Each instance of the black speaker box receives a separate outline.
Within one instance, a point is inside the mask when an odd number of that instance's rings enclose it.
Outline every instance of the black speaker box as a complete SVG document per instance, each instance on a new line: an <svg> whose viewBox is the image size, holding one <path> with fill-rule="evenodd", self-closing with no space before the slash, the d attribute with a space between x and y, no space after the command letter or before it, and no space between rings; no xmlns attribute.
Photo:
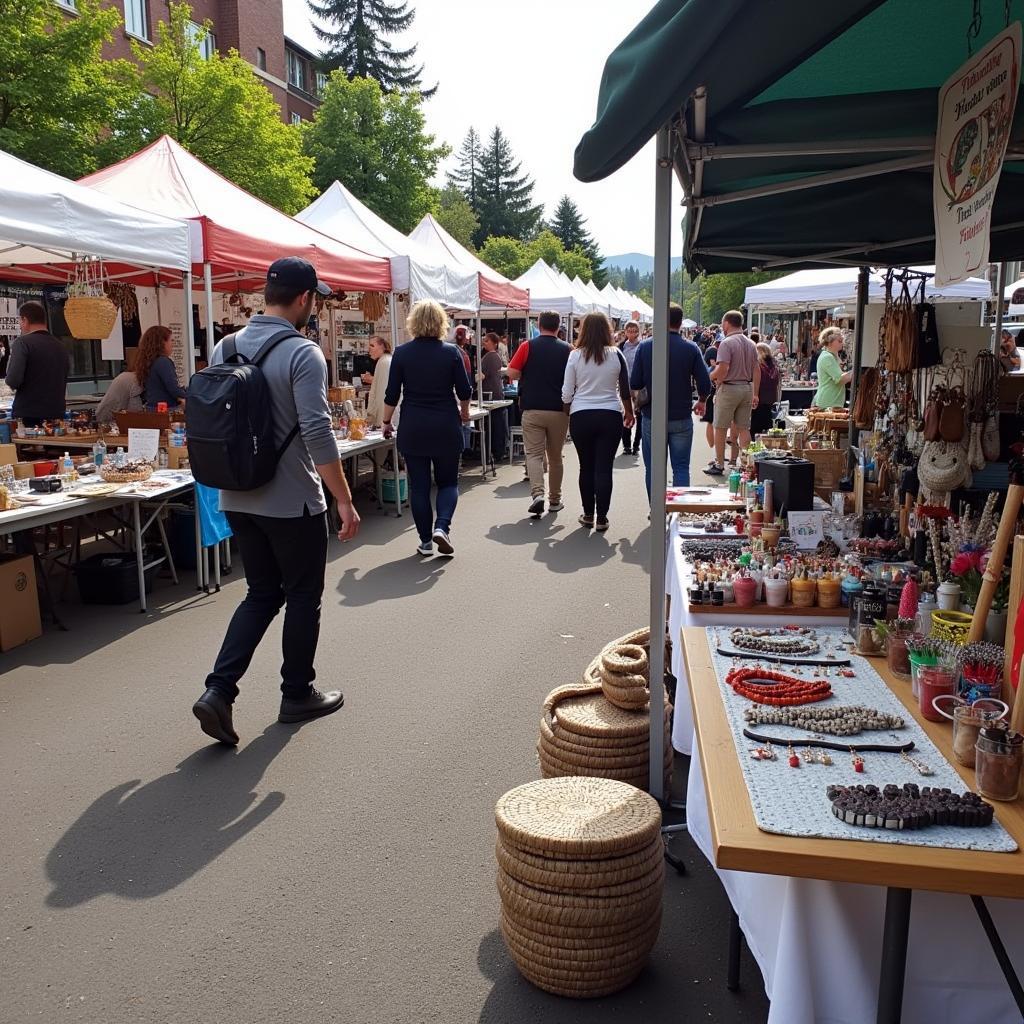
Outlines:
<svg viewBox="0 0 1024 1024"><path fill-rule="evenodd" d="M812 511L814 504L814 483L815 465L810 461L786 455L779 458L763 458L756 460L758 482L773 481L773 506L778 513L785 513L791 511Z"/></svg>

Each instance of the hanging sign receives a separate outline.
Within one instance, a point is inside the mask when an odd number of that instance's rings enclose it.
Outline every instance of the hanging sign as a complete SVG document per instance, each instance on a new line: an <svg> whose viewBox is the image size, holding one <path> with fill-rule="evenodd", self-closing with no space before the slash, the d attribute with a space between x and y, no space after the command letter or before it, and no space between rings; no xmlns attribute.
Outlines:
<svg viewBox="0 0 1024 1024"><path fill-rule="evenodd" d="M959 68L940 89L933 178L933 201L936 242L936 286L942 287L957 283L982 270L988 264L992 211L1013 118L1020 74L1021 24L1014 22Z"/></svg>

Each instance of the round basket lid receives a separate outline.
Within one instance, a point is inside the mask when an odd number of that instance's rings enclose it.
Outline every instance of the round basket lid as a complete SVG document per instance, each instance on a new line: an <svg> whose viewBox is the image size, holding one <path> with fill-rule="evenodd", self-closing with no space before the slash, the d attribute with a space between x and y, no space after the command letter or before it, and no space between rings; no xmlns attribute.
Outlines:
<svg viewBox="0 0 1024 1024"><path fill-rule="evenodd" d="M558 702L553 713L558 725L569 732L590 736L640 737L649 734L649 718L647 710L627 710L612 704L601 692L578 697L570 697Z"/></svg>
<svg viewBox="0 0 1024 1024"><path fill-rule="evenodd" d="M499 831L524 849L541 853L551 850L582 855L603 855L640 849L660 833L661 813L656 800L635 787L613 780L588 777L563 777L534 781L509 791L496 803L496 820Z"/></svg>

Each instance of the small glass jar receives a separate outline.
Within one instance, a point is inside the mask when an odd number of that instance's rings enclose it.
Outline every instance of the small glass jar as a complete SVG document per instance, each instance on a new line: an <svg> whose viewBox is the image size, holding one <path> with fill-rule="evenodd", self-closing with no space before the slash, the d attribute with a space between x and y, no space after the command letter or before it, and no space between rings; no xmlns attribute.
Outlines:
<svg viewBox="0 0 1024 1024"><path fill-rule="evenodd" d="M988 727L981 730L976 744L976 782L978 793L986 799L1002 801L1013 801L1017 799L1020 791L1021 768L1024 763L1024 736L996 728Z"/></svg>
<svg viewBox="0 0 1024 1024"><path fill-rule="evenodd" d="M892 631L887 638L887 662L889 669L897 678L911 680L911 669L909 653L906 645L909 638L914 635L911 631Z"/></svg>
<svg viewBox="0 0 1024 1024"><path fill-rule="evenodd" d="M951 671L940 666L927 666L920 669L918 674L919 696L919 704L922 716L927 720L934 722L942 722L944 718L943 714L933 706L934 698L954 693L957 679Z"/></svg>

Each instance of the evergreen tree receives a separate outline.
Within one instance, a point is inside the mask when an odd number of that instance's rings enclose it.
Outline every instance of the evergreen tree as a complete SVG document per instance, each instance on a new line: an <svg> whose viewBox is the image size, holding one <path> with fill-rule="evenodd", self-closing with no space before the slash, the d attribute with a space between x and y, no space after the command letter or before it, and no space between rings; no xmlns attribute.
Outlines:
<svg viewBox="0 0 1024 1024"><path fill-rule="evenodd" d="M595 283L602 288L608 276L602 268L603 258L597 245L586 228L586 222L574 201L567 195L563 195L556 208L549 228L562 242L565 249L570 251L577 247L585 253L593 268Z"/></svg>
<svg viewBox="0 0 1024 1024"><path fill-rule="evenodd" d="M320 58L326 71L342 70L349 79L360 77L375 79L385 91L416 90L429 97L437 88L421 89L422 67L413 64L417 46L396 50L386 38L408 30L415 17L415 11L406 0L307 0L309 8L316 17L327 23L327 29L314 24L317 35L326 48Z"/></svg>
<svg viewBox="0 0 1024 1024"><path fill-rule="evenodd" d="M473 127L470 127L458 153L456 167L447 174L448 183L462 193L475 215L479 216L480 204L480 176L481 142L479 136Z"/></svg>
<svg viewBox="0 0 1024 1024"><path fill-rule="evenodd" d="M480 200L477 212L480 223L475 239L478 246L488 237L509 237L525 240L531 237L541 216L542 208L532 204L534 183L521 169L521 163L515 160L510 144L499 127L495 127L480 157Z"/></svg>

